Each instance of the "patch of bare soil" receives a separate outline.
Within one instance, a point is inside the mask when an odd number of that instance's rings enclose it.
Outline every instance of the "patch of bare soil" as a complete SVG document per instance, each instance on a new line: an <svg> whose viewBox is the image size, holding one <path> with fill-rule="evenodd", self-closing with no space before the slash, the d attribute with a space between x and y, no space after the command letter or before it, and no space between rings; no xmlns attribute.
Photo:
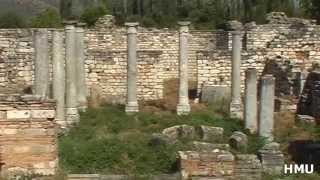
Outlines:
<svg viewBox="0 0 320 180"><path fill-rule="evenodd" d="M157 113L162 112L175 113L178 102L178 92L179 86L178 88L179 80L177 79L171 79L164 82L164 98L159 100L147 101L141 102L142 106L141 111L144 112L148 112ZM192 111L198 111L205 107L205 105L201 104L194 104L193 102L193 98L195 98L197 83L194 81L190 81L189 84L189 92L190 98L189 96L191 107L192 105Z"/></svg>

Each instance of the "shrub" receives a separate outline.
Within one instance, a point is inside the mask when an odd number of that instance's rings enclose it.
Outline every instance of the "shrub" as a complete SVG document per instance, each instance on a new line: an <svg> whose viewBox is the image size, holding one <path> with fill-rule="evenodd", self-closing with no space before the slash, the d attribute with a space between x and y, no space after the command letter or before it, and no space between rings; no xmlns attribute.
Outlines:
<svg viewBox="0 0 320 180"><path fill-rule="evenodd" d="M22 28L26 27L26 25L25 21L22 17L17 14L12 12L10 12L3 14L0 18L0 28Z"/></svg>
<svg viewBox="0 0 320 180"><path fill-rule="evenodd" d="M85 10L82 14L80 18L82 22L84 22L89 26L93 26L98 19L104 15L108 14L107 13L107 10L103 7L99 6L100 7L92 7L85 9Z"/></svg>
<svg viewBox="0 0 320 180"><path fill-rule="evenodd" d="M34 18L31 21L31 26L35 28L54 28L61 27L62 25L62 20L58 11L52 8L49 8L39 14Z"/></svg>

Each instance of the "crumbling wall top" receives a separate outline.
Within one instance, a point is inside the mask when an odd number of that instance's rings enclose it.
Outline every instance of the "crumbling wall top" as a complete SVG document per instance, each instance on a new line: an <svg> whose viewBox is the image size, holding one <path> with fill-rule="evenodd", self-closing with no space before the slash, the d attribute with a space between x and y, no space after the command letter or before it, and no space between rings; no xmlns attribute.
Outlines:
<svg viewBox="0 0 320 180"><path fill-rule="evenodd" d="M316 20L310 20L299 18L291 18L287 17L287 15L283 12L272 12L266 15L266 19L269 24L297 24L310 25L314 25L316 24Z"/></svg>
<svg viewBox="0 0 320 180"><path fill-rule="evenodd" d="M106 15L98 19L96 23L95 24L95 28L100 29L109 29L115 27L115 17L111 15Z"/></svg>

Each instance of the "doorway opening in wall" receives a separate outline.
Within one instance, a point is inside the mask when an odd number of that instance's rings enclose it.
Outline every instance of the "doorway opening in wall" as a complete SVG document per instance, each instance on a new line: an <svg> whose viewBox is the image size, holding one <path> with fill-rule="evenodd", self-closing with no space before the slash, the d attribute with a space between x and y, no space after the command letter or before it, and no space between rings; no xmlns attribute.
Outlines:
<svg viewBox="0 0 320 180"><path fill-rule="evenodd" d="M178 101L179 83L179 79L175 78L170 79L164 80L163 98L159 100L155 100L143 102L143 106L142 110L145 111L143 110L149 111L151 107L152 111L156 111L155 110L161 111L165 111L176 112ZM189 88L189 98L190 102L194 102L198 97L197 92L197 81L190 81L188 82Z"/></svg>
<svg viewBox="0 0 320 180"><path fill-rule="evenodd" d="M189 100L192 100L193 101L198 98L197 89L197 81L196 81L192 80L194 81L189 81L189 87L188 91L189 95Z"/></svg>

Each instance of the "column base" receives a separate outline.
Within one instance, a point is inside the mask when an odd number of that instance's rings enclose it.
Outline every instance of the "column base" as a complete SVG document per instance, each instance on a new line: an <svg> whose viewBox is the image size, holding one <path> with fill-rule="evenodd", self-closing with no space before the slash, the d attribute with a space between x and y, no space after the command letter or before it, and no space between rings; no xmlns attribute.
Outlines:
<svg viewBox="0 0 320 180"><path fill-rule="evenodd" d="M78 109L76 108L66 108L66 124L67 122L68 126L72 126L74 124L78 123L80 121L80 117L78 111Z"/></svg>
<svg viewBox="0 0 320 180"><path fill-rule="evenodd" d="M188 115L190 113L191 109L189 104L178 104L177 107L177 115Z"/></svg>
<svg viewBox="0 0 320 180"><path fill-rule="evenodd" d="M86 112L86 111L88 107L85 105L83 106L79 106L78 109L80 112Z"/></svg>
<svg viewBox="0 0 320 180"><path fill-rule="evenodd" d="M126 114L133 114L139 112L139 106L137 102L130 102L126 104L125 110Z"/></svg>
<svg viewBox="0 0 320 180"><path fill-rule="evenodd" d="M230 103L230 117L232 118L236 118L243 119L243 103L242 105L241 101L234 101Z"/></svg>

